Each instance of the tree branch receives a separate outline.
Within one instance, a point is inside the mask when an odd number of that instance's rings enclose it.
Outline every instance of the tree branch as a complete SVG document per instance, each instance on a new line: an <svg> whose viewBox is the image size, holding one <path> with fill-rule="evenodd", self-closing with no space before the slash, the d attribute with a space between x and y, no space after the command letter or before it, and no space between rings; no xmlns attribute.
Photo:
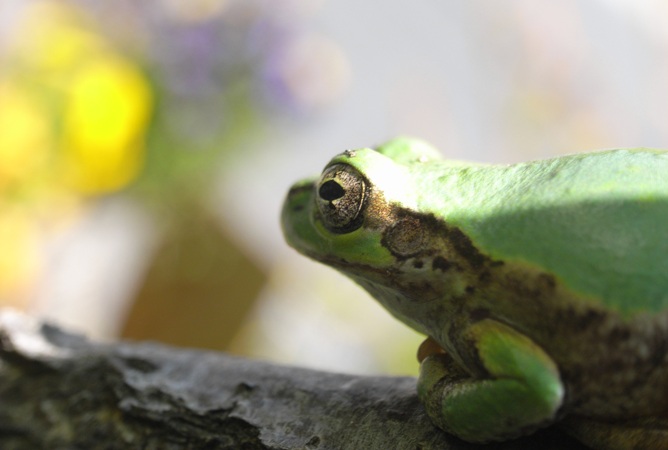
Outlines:
<svg viewBox="0 0 668 450"><path fill-rule="evenodd" d="M198 350L171 348L160 344L123 342L110 344L91 342L10 310L0 311L0 448L7 449L330 449L433 449L456 450L486 448L461 442L432 426L415 395L415 379L407 377L374 377L337 374L284 366ZM556 430L547 430L535 436L493 447L497 449L544 449L583 448Z"/></svg>

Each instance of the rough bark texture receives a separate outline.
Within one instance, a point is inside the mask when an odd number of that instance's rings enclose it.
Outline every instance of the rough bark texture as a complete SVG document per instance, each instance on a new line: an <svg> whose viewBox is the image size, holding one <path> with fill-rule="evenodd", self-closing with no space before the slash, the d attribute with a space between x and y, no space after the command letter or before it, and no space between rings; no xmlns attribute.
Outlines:
<svg viewBox="0 0 668 450"><path fill-rule="evenodd" d="M95 343L10 311L1 311L0 316L0 449L380 449L440 449L451 450L488 448L501 449L577 449L582 447L556 430L547 430L534 436L502 445L477 446L461 442L432 426L416 397L414 378L351 376L283 366L233 357L219 353L173 348L158 344L125 342L110 344Z"/></svg>

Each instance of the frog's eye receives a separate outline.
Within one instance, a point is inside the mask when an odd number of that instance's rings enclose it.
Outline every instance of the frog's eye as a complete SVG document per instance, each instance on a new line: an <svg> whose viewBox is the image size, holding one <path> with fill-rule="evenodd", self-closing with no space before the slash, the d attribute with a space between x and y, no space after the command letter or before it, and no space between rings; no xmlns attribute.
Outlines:
<svg viewBox="0 0 668 450"><path fill-rule="evenodd" d="M325 227L335 233L347 233L353 231L361 226L363 221L363 210L367 193L367 183L365 178L351 166L343 164L335 164L325 169L318 184L317 202Z"/></svg>

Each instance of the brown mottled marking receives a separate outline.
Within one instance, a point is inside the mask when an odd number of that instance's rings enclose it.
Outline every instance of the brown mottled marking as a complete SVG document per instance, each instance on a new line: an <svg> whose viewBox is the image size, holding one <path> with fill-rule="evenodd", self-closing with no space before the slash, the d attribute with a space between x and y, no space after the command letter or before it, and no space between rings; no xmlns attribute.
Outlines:
<svg viewBox="0 0 668 450"><path fill-rule="evenodd" d="M489 270L484 270L479 273L478 278L479 282L484 283L488 283L492 278L491 274Z"/></svg>
<svg viewBox="0 0 668 450"><path fill-rule="evenodd" d="M459 229L452 226L449 230L449 234L448 239L452 242L455 249L461 256L465 258L474 269L479 269L490 259L481 253L472 243L468 236L467 236Z"/></svg>
<svg viewBox="0 0 668 450"><path fill-rule="evenodd" d="M556 280L554 276L550 274L544 273L537 276L537 281L542 284L543 292L550 293L554 291L556 287Z"/></svg>
<svg viewBox="0 0 668 450"><path fill-rule="evenodd" d="M448 271L452 266L452 263L445 258L441 256L437 256L433 259L432 264L432 270L440 270L444 272Z"/></svg>
<svg viewBox="0 0 668 450"><path fill-rule="evenodd" d="M407 210L395 205L391 210L390 216L396 217L393 225L384 230L381 240L381 244L400 260L413 256L431 254L435 249L430 246L434 239L443 239L451 244L454 251L475 270L480 270L487 265L496 267L504 264L503 262L493 261L477 249L469 238L459 228L449 225L431 213L425 214ZM444 271L452 267L453 263L442 256L438 256L433 260L432 268ZM447 268L443 262L448 262Z"/></svg>
<svg viewBox="0 0 668 450"><path fill-rule="evenodd" d="M492 316L489 310L485 308L477 308L470 311L469 315L471 322L477 322L488 318Z"/></svg>

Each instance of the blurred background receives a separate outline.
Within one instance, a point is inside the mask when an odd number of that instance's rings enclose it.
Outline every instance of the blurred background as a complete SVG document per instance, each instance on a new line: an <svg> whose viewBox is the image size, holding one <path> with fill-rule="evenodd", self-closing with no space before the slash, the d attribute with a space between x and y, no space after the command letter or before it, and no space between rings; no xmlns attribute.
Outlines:
<svg viewBox="0 0 668 450"><path fill-rule="evenodd" d="M283 244L278 211L292 181L318 173L332 156L347 148L372 146L400 134L417 136L432 142L448 157L487 162L510 162L609 147L639 146L668 147L668 6L659 0L568 0L448 1L336 0L87 0L53 1L3 0L0 4L0 305L16 307L97 339L150 339L178 345L213 349L275 361L344 372L415 374L415 351L422 338L394 320L358 287L330 269L303 258Z"/></svg>

